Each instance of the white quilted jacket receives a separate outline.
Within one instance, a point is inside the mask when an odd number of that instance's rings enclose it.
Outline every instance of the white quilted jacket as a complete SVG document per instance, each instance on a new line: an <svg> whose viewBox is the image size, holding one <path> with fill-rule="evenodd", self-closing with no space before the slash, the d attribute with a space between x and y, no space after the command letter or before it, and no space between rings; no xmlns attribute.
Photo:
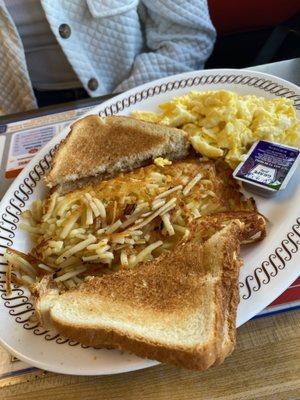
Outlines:
<svg viewBox="0 0 300 400"><path fill-rule="evenodd" d="M52 30L83 86L91 96L98 96L114 92L122 91L140 84L165 76L186 71L203 68L204 63L212 51L215 34L208 12L207 0L134 0L40 0L46 16ZM2 0L0 0L0 110L6 114L35 108L36 104L27 69L23 47L15 26ZM63 38L58 31L62 24L67 24L71 29L70 37ZM98 83L91 88L91 80Z"/></svg>

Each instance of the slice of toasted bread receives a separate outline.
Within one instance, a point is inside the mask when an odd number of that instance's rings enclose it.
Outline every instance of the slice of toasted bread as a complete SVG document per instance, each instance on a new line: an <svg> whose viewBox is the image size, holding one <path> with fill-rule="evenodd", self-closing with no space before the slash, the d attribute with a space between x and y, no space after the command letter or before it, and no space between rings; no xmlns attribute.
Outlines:
<svg viewBox="0 0 300 400"><path fill-rule="evenodd" d="M97 180L113 176L117 172L130 170L143 165L148 161L159 156L163 156L172 159L178 159L187 155L189 144L186 134L181 130L167 126L141 121L133 118L121 116L114 116L102 118L96 115L90 115L75 122L71 127L70 133L60 145L53 159L51 171L46 177L47 186L54 187L61 192L66 192L82 186L88 181L97 179Z"/></svg>
<svg viewBox="0 0 300 400"><path fill-rule="evenodd" d="M238 300L236 293L239 264L237 256L239 249L239 237L242 229L239 221L232 221L203 244L199 244L196 224L191 240L184 244L135 270L129 270L99 278L93 278L75 290L66 292L58 297L50 311L51 320L61 334L90 346L116 348L132 352L137 355L192 369L203 370L224 358L232 350L235 340L235 312ZM223 346L224 323L228 324L229 345Z"/></svg>

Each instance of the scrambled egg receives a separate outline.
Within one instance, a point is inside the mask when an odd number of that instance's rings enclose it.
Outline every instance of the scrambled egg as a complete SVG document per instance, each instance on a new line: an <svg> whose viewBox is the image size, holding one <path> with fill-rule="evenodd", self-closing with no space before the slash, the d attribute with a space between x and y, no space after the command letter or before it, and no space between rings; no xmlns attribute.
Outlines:
<svg viewBox="0 0 300 400"><path fill-rule="evenodd" d="M290 145L299 145L299 120L296 115L292 100L285 98L268 99L251 95L241 96L236 93L228 91L218 91L200 92L192 91L188 95L180 96L160 105L161 113L143 112L138 111L134 113L135 117L147 121L160 123L170 126L181 128L188 133L192 145L199 153L210 158L224 157L231 167L235 168L239 162L243 160L251 145L257 140L268 140Z"/></svg>
<svg viewBox="0 0 300 400"><path fill-rule="evenodd" d="M164 167L170 165L172 165L172 161L169 160L161 157L159 157L154 159L154 164L160 167Z"/></svg>

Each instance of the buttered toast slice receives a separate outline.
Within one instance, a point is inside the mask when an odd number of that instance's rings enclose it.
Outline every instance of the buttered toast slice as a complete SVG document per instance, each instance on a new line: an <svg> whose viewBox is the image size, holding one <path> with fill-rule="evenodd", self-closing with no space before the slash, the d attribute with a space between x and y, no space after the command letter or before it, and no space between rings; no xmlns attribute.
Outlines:
<svg viewBox="0 0 300 400"><path fill-rule="evenodd" d="M204 243L199 242L196 224L191 240L185 244L179 245L170 253L165 253L152 262L147 263L136 270L128 270L101 277L95 277L84 283L77 289L61 294L50 310L50 319L60 333L89 346L115 348L129 351L139 356L192 369L203 370L213 364L221 361L232 351L235 341L235 316L238 300L237 280L240 263L238 256L242 225L239 221L231 221Z"/></svg>
<svg viewBox="0 0 300 400"><path fill-rule="evenodd" d="M189 144L187 136L182 130L148 122L144 122L133 118L121 116L113 116L101 118L97 115L90 115L77 121L71 126L71 130L65 140L60 144L52 162L52 169L46 177L47 185L61 192L68 192L89 183L109 177L122 171L128 171L141 166L159 156L175 159L183 158L187 155Z"/></svg>

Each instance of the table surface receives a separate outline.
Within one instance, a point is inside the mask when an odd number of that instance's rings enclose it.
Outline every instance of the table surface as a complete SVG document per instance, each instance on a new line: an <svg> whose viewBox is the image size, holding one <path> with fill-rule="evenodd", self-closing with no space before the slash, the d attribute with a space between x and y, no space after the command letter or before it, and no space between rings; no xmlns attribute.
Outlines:
<svg viewBox="0 0 300 400"><path fill-rule="evenodd" d="M161 365L144 370L118 375L98 377L77 377L43 372L39 372L9 380L9 387L4 380L0 382L0 399L10 400L17 399L43 400L54 399L74 400L79 399L146 399L161 400L165 399L234 400L300 400L300 311L292 311L283 314L252 320L238 329L236 351L221 365L210 369L202 373L184 370L169 366ZM300 85L300 59L279 63L250 68L277 75ZM15 121L19 116L12 116ZM39 113L44 114L46 109Z"/></svg>
<svg viewBox="0 0 300 400"><path fill-rule="evenodd" d="M160 365L144 370L110 376L96 377L80 377L46 373L42 379L32 376L25 382L4 387L0 391L0 398L7 400L25 399L36 400L61 399L68 400L87 399L91 400L96 399L107 400L118 399L127 400L131 399L180 400L190 399L209 400L300 400L300 311L291 311L277 316L260 318L250 321L238 329L237 346L233 354L221 365L201 373L194 371L189 371L165 365Z"/></svg>

